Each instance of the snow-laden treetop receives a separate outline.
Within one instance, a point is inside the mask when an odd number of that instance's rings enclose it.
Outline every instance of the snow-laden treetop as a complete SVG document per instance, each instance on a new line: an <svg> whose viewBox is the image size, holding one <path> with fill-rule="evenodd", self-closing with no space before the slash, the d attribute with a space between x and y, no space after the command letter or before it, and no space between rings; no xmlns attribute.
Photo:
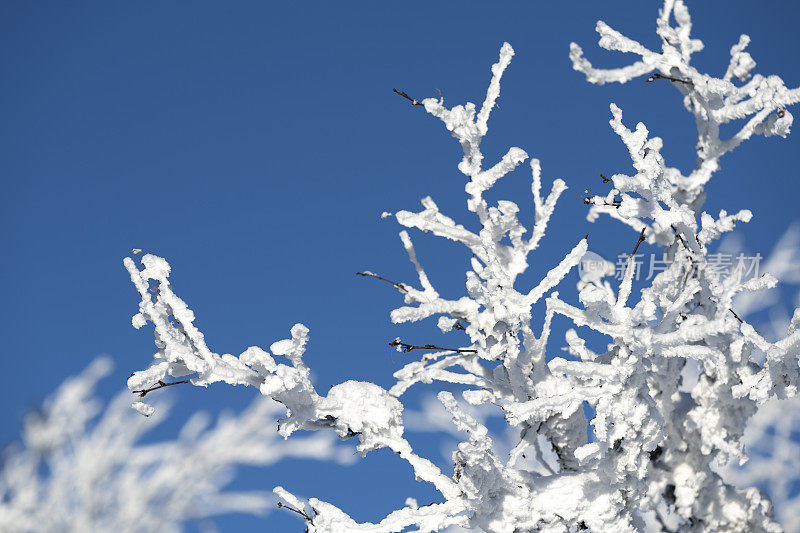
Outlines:
<svg viewBox="0 0 800 533"><path fill-rule="evenodd" d="M168 262L151 254L124 262L142 299L133 326L154 325L157 349L151 367L133 374L127 383L134 392L159 388L170 375L203 387L219 381L253 387L287 407L278 430L285 438L298 430L332 429L343 439L356 437L360 454L388 447L410 464L417 479L434 485L442 501L421 507L412 500L377 524L358 523L333 504L312 498L306 501L279 487L274 491L306 521L309 532L358 532L438 531L452 525L497 532L638 531L648 524L666 531L779 531L768 497L756 489L737 489L723 482L710 464L745 460L741 439L748 418L768 399L795 396L799 382L800 311L795 313L785 337L770 343L737 314L731 303L736 294L775 286L771 275L745 280L742 267L723 280L708 264L709 247L719 236L751 218L750 211L703 213L704 186L720 167L720 157L754 135L786 136L793 119L786 107L800 101L800 89L787 89L779 76L750 75L756 64L746 51L747 35L731 48L731 60L722 79L699 72L689 62L703 44L692 37L689 13L682 0L666 0L656 23L663 49L655 53L599 21L600 47L641 57L627 67L607 70L593 67L574 43L570 55L574 67L593 83L624 82L650 74L648 81L673 84L697 122L697 167L688 175L666 164L661 154L662 142L639 123L633 129L624 123L621 108L611 103L611 127L629 152L634 173L614 173L608 195L588 197L590 221L605 213L628 225L648 243L662 248L670 263L638 294L632 294L634 263L631 258L617 287L599 275L586 277L579 283L579 302L565 302L554 289L587 252L587 238L578 240L537 284L521 287L516 282L543 236L565 182L557 179L543 196L540 161L530 158L534 219L530 232L518 221L519 204L505 199L490 205L484 194L529 157L524 150L512 146L500 160L485 166L480 146L500 91L500 81L515 52L504 43L483 103L446 107L441 98L418 101L429 114L441 120L464 150L458 168L466 177L467 208L476 218L475 230L457 224L426 196L419 211L402 211L392 215L400 225L459 242L473 254L466 271L466 295L454 300L442 297L427 276L406 230L399 235L418 276L418 284L393 283L405 301L390 314L396 324L437 316L439 329L464 336L459 348L436 348L395 373L396 383L389 391L369 382L346 381L321 394L314 388L303 356L310 336L307 327L296 323L289 338L273 343L268 350L253 346L238 356L213 353L194 324L195 315L171 289ZM463 384L462 399L473 405L495 403L520 436L509 456L496 455L489 430L468 414L450 391L437 396L466 437L453 454L453 470L446 472L414 452L404 435L402 394L416 383ZM566 333L567 356L548 344L553 315L567 316L576 325ZM701 376L691 388L682 387L682 371L690 359L698 363ZM539 332L531 328L532 305L544 303L544 326ZM600 354L587 347L587 337L600 334L609 341ZM720 126L732 122L742 125L730 139L720 139ZM393 345L404 351L416 348L397 339ZM593 427L595 440L587 442L588 423ZM152 412L144 403L135 404L142 413ZM553 465L543 457L555 453Z"/></svg>

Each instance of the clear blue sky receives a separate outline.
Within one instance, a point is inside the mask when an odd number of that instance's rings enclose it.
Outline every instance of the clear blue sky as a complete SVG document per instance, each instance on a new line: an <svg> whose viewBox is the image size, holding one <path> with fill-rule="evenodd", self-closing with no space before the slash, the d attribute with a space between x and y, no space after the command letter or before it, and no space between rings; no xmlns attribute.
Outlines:
<svg viewBox="0 0 800 533"><path fill-rule="evenodd" d="M664 140L669 163L688 171L694 162L694 123L670 83L592 86L570 68L568 42L577 41L597 66L618 66L629 59L597 49L594 25L598 18L652 48L660 46L654 31L658 2L629 1L513 2L338 2L3 2L0 6L0 107L0 173L4 183L0 213L3 356L1 444L16 438L22 413L101 352L113 355L117 370L102 392L108 395L122 387L128 374L149 364L153 349L151 329L134 330L129 323L139 301L121 261L135 247L168 258L175 290L189 303L213 351L238 354L250 345L270 346L299 321L311 328L312 345L306 356L321 390L346 379L368 379L387 387L404 356L390 358L386 342L399 335L410 341L433 342L442 339L433 321L420 328L391 326L387 312L402 301L390 286L353 275L365 268L399 281L415 280L392 221L379 219L380 212L417 208L419 196L432 195L446 213L467 224L459 148L440 123L391 93L394 86L418 98L443 94L446 103L481 102L502 41L509 41L518 52L505 77L483 152L491 162L514 144L542 160L545 184L560 176L570 186L555 214L546 243L533 259L532 277L543 274L582 236L590 231L590 248L612 256L630 249L636 237L619 223L588 224L578 192L606 192L598 173L632 172L624 147L608 126L610 101L619 104L630 127L640 120ZM764 253L797 215L799 137L750 141L727 157L709 188L708 210L751 208L756 217L741 229L750 248ZM790 87L800 85L797 2L690 1L695 34L707 44L695 61L717 75L724 73L731 44L747 32L760 74L780 74ZM413 482L406 466L380 451L350 469L296 465L247 473L241 486L269 488L277 484L336 503L360 520L377 519L416 492L422 504L431 490ZM416 236L419 257L442 294L462 295L467 255L450 244ZM177 391L176 420L195 408L241 407L256 391L221 386ZM529 174L523 170L509 176L499 189L525 208L529 205ZM268 531L303 530L293 516L271 514ZM258 519L223 519L223 529L259 525Z"/></svg>

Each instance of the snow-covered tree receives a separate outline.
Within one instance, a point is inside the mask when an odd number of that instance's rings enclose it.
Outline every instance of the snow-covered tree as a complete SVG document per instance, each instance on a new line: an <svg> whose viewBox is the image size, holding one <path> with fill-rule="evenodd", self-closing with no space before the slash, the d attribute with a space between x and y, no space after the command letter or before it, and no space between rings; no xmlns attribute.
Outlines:
<svg viewBox="0 0 800 533"><path fill-rule="evenodd" d="M213 353L194 324L195 315L171 289L169 263L151 254L124 262L142 299L133 326L154 325L157 349L151 367L133 374L127 384L132 391L152 391L177 378L201 387L218 382L252 387L287 408L277 432L287 438L298 430L333 430L341 439L356 438L359 454L386 447L408 462L417 479L434 485L442 501L421 507L414 499L376 524L358 523L331 502L301 498L281 486L274 493L315 532L357 532L439 531L451 525L501 533L537 531L732 531L781 531L768 497L757 488L729 485L717 472L718 466L747 460L742 439L748 420L766 402L797 396L800 311L795 311L784 334L771 341L735 310L736 295L769 289L778 282L771 274L746 279L743 264L724 278L710 265L709 254L719 237L751 217L750 211L704 213L705 186L719 169L724 155L755 135L786 136L793 120L787 107L800 101L800 89L788 89L778 76L752 75L756 63L745 50L750 39L743 35L732 48L730 61L721 79L698 71L690 63L703 44L692 36L690 15L682 0L665 0L656 23L662 50L650 50L599 21L600 47L641 57L625 68L595 69L573 43L570 55L574 68L593 83L627 82L636 78L673 85L697 123L697 166L687 174L667 164L661 154L663 142L640 123L629 128L619 107L611 103L611 127L629 153L634 173L613 173L607 194L586 196L590 221L607 214L633 229L630 254L620 284L606 280L607 268L583 271L577 303L563 300L554 290L585 256L588 236L578 240L538 283L522 286L518 280L540 242L566 182L556 179L544 195L540 162L530 158L535 225L529 232L518 220L519 204L505 199L492 204L485 198L496 182L528 159L526 151L512 146L500 160L485 166L480 146L499 95L501 79L515 52L504 43L483 103L446 107L442 98L417 99L401 94L442 122L464 149L458 168L466 178L467 209L476 219L471 228L456 223L427 196L420 210L384 214L402 225L461 243L472 255L466 270L466 294L456 300L442 297L429 279L405 229L399 235L419 279L416 283L392 282L404 303L390 313L395 324L438 317L437 326L455 339L448 347L409 344L398 338L391 344L400 351L426 353L394 374L397 383L388 390L369 382L345 381L320 394L313 385L303 357L309 338L309 328L296 323L289 337L264 349L252 346L238 356ZM403 394L415 384L456 383L466 404L497 409L516 433L508 454L497 454L492 433L450 391L437 394L454 427L467 435L452 454L453 468L447 472L416 452L404 435ZM635 253L642 241L662 251L668 265L645 286L634 291ZM575 323L565 336L568 356L549 338L555 314ZM533 330L533 310L543 310L543 328ZM733 136L721 138L721 126L736 127ZM137 401L136 410L151 415L153 407ZM604 338L605 348L596 350L597 338ZM361 273L388 282L377 273ZM685 380L696 369L694 384Z"/></svg>
<svg viewBox="0 0 800 533"><path fill-rule="evenodd" d="M182 531L188 522L211 526L210 517L231 512L266 514L275 507L272 493L224 491L237 465L267 466L289 458L309 458L347 463L353 459L352 452L336 445L336 438L317 433L288 443L276 435L274 428L279 406L271 400L257 398L242 414L221 416L212 426L208 414L197 412L185 425L176 439L146 443L141 440L163 417L168 409L160 409L157 420L143 418L130 409L129 392L121 392L105 407L94 395L95 385L112 370L110 358L98 358L78 376L66 380L38 411L30 414L25 421L22 441L5 450L0 478L0 532L97 532Z"/></svg>

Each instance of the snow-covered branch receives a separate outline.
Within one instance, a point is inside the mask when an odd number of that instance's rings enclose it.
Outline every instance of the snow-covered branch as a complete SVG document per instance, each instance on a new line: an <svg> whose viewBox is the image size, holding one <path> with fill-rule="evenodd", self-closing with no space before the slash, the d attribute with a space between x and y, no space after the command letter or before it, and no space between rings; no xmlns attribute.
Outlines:
<svg viewBox="0 0 800 533"><path fill-rule="evenodd" d="M745 49L751 40L747 35L741 35L739 40L731 49L731 59L722 79L700 72L690 64L692 54L703 49L703 42L691 36L692 24L688 9L682 0L665 0L657 21L657 32L662 42L662 51L653 52L599 20L596 30L600 37L598 45L604 49L637 55L642 58L626 67L611 69L596 69L583 55L583 50L575 43L571 43L570 56L574 69L584 74L589 82L599 84L615 82L623 83L652 72L656 73L646 80L653 82L664 78L682 94L685 108L695 116L698 133L697 151L698 164L691 174L685 177L676 169L669 169L668 177L676 186L687 204L699 199L704 186L719 167L719 159L753 135L786 137L794 120L787 107L800 101L800 88L787 89L779 76L751 74L757 63ZM728 139L720 139L720 125L735 121L745 121L738 131Z"/></svg>

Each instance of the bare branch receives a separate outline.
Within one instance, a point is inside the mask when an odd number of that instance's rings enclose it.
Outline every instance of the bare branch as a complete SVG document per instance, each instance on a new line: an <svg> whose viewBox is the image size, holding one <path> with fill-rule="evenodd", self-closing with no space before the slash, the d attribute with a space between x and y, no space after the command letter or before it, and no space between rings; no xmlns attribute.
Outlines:
<svg viewBox="0 0 800 533"><path fill-rule="evenodd" d="M637 251L639 246L645 239L644 235L646 228L646 227L642 228L642 229L634 249L633 250L630 255L631 256L635 255Z"/></svg>
<svg viewBox="0 0 800 533"><path fill-rule="evenodd" d="M616 208L619 208L621 204L621 199L615 199L610 203L604 199L602 204L596 204L593 199L594 197L587 194L582 194L578 193L578 194L586 205L601 205L612 206Z"/></svg>
<svg viewBox="0 0 800 533"><path fill-rule="evenodd" d="M175 382L167 383L161 380L158 381L156 385L146 389L131 391L135 394L139 394L140 399L150 392L163 388L170 386L181 384L189 383L191 381L188 379Z"/></svg>
<svg viewBox="0 0 800 533"><path fill-rule="evenodd" d="M675 82L681 83L687 85L694 85L691 81L664 75L658 73L654 73L648 77L645 81L649 83L657 79L666 79Z"/></svg>
<svg viewBox="0 0 800 533"><path fill-rule="evenodd" d="M458 353L477 353L478 349L461 349L440 347L432 344L429 344L421 346L413 345L402 342L398 337L388 344L393 347L398 347L404 353L406 353L416 349L423 349L447 351Z"/></svg>
<svg viewBox="0 0 800 533"><path fill-rule="evenodd" d="M370 277L384 281L391 284L396 288L402 292L406 293L409 291L404 284L400 283L394 282L385 278L368 271L362 272L356 272L356 276L357 275L365 277Z"/></svg>
<svg viewBox="0 0 800 533"><path fill-rule="evenodd" d="M420 106L425 105L415 99L411 98L408 94L403 91L397 91L399 90L393 88L393 92L403 97L411 102L411 105Z"/></svg>
<svg viewBox="0 0 800 533"><path fill-rule="evenodd" d="M312 521L312 518L306 513L302 511L281 502L278 502L277 505L278 508L284 508L288 510L292 511L300 515L306 520L310 522Z"/></svg>

